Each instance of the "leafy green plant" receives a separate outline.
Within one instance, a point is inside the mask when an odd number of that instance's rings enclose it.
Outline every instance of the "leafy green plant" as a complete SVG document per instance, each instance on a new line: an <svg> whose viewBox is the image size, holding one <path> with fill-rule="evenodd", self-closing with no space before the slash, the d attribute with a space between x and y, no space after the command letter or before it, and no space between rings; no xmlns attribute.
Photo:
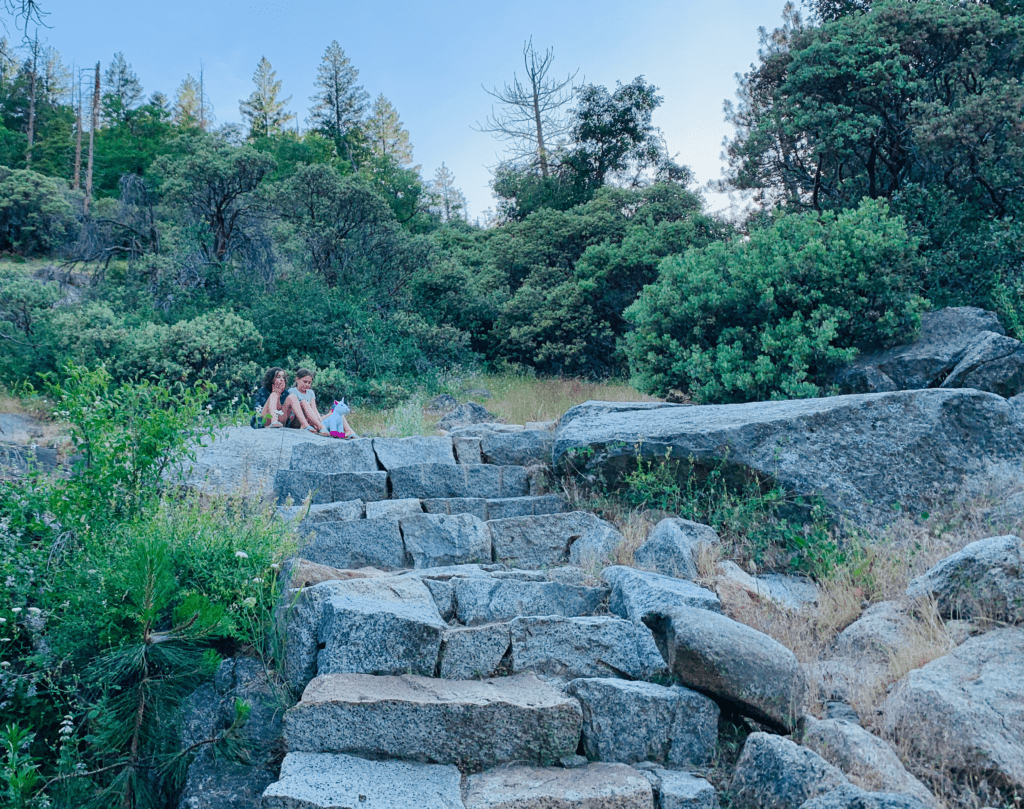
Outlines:
<svg viewBox="0 0 1024 809"><path fill-rule="evenodd" d="M12 251L22 255L45 254L64 246L77 230L77 224L66 186L62 181L25 169L14 169L0 165L0 252Z"/></svg>
<svg viewBox="0 0 1024 809"><path fill-rule="evenodd" d="M824 574L847 561L847 552L838 539L827 508L821 501L787 495L775 482L723 460L709 466L700 464L692 458L682 461L672 458L670 449L664 457L651 460L636 456L636 468L624 475L621 496L630 507L659 510L714 527L739 555L748 557L760 565L782 566L817 576Z"/></svg>
<svg viewBox="0 0 1024 809"><path fill-rule="evenodd" d="M837 214L793 214L780 217L769 226L753 232L747 241L738 238L665 259L660 265L658 281L647 287L624 315L637 326L626 338L630 365L637 388L660 396L681 390L700 403L751 401L818 396L828 393L834 372L854 358L860 349L894 344L915 332L925 302L914 292L923 270L915 241L899 217L890 216L885 203L866 200L858 208Z"/></svg>
<svg viewBox="0 0 1024 809"><path fill-rule="evenodd" d="M59 382L48 377L47 388L57 403L57 416L70 422L74 444L78 454L74 476L55 489L53 510L63 524L85 533L113 520L134 515L157 498L176 463L195 457L190 442L211 431L204 418L209 406L206 402L213 388L202 381L190 389L181 385L138 382L111 388L111 376L102 365L94 370L68 363Z"/></svg>
<svg viewBox="0 0 1024 809"><path fill-rule="evenodd" d="M38 761L27 751L34 738L34 734L16 725L7 725L0 734L0 750L4 756L0 765L0 796L4 798L3 805L12 809L30 809L47 805L42 798L32 796L41 780Z"/></svg>

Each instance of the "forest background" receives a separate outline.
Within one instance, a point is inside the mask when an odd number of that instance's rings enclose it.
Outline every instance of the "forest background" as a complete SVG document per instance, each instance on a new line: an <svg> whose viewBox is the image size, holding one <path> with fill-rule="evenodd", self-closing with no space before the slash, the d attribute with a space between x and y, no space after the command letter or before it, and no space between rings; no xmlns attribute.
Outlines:
<svg viewBox="0 0 1024 809"><path fill-rule="evenodd" d="M10 386L73 361L90 367L105 357L114 379L211 381L215 406L245 397L266 365L312 366L325 397L343 394L363 405L390 405L452 366L514 367L545 375L631 378L644 392L708 402L829 393L833 371L860 350L906 338L924 307L966 303L997 310L1014 335L1021 320L1020 264L1022 19L1014 3L846 3L821 0L802 11L786 5L781 28L762 32L762 48L726 113L736 132L726 145L727 171L718 188L745 193L754 203L740 222L710 215L688 169L673 160L651 116L664 99L644 76L606 87L573 83L573 74L555 74L551 52L527 43L523 67L495 96L495 113L480 126L502 136L508 150L494 174L495 218L484 227L466 221L463 198L446 166L424 181L398 112L383 95L370 100L342 47L334 41L323 55L304 132L296 133L272 65L265 57L256 68L253 93L239 103L245 125L214 125L202 82L189 75L172 95L145 92L123 53L76 80L57 52L33 39L29 17L0 47L0 251L14 258L42 257L88 277L83 299L67 307L58 283L42 283L8 261L0 272L0 378Z"/></svg>
<svg viewBox="0 0 1024 809"><path fill-rule="evenodd" d="M271 513L164 492L165 471L210 424L204 414L244 405L266 366L311 367L321 400L344 396L358 406L388 407L470 369L631 381L644 392L680 401L737 402L834 393L834 373L860 351L906 340L928 308L967 304L997 311L1011 335L1024 337L1024 87L1024 8L1013 0L813 0L803 10L787 4L780 28L761 32L761 49L725 113L734 128L719 189L745 195L751 205L740 219L713 215L651 121L663 98L643 75L604 88L554 70L551 51L527 42L521 71L494 90L494 114L480 126L499 135L507 150L494 175L495 217L484 226L467 221L462 197L446 167L423 179L398 112L383 95L370 100L339 42L323 54L304 131L297 133L271 62L263 58L240 108L245 125L214 125L202 77L188 76L171 95L145 91L123 53L76 76L35 34L40 12L33 0L0 0L8 25L0 49L0 382L17 395L40 393L70 430L79 461L74 477L0 481L0 797L10 806L171 806L191 751L176 748L180 702L224 655L255 652L273 667L277 569L294 540ZM830 561L854 556L821 528ZM206 743L230 747L234 724Z"/></svg>

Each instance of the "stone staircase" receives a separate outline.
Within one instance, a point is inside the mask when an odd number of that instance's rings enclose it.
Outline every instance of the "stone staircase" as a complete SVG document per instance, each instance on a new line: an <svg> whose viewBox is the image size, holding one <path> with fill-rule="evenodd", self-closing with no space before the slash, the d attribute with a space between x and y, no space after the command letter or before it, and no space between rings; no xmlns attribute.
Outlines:
<svg viewBox="0 0 1024 809"><path fill-rule="evenodd" d="M586 512L567 512L559 496L539 493L531 465L550 460L552 435L545 431L486 425L458 429L448 436L397 439L313 440L292 447L289 468L278 471L273 482L284 515L306 539L299 556L317 567L317 583L293 589L279 616L286 639L283 673L300 699L284 716L285 757L279 779L262 794L265 809L433 809L497 809L501 807L620 807L642 809L718 807L714 788L688 770L709 764L717 741L718 704L685 687L660 685L670 674L656 637L641 618L662 602L716 609L714 594L681 580L646 573L640 585L627 573L602 582L595 576L623 537L609 524ZM310 497L308 509L293 504Z"/></svg>

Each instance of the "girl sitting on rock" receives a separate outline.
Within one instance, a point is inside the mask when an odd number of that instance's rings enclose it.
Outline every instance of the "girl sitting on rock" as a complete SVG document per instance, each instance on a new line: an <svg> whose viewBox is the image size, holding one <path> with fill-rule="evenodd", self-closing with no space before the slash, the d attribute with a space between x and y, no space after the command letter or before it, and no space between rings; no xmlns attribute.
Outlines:
<svg viewBox="0 0 1024 809"><path fill-rule="evenodd" d="M255 394L253 400L254 409L258 411L251 421L251 427L256 428L272 427L281 428L293 414L293 407L297 406L297 402L290 402L285 391L287 386L287 376L285 370L279 367L271 367L265 375L262 386Z"/></svg>
<svg viewBox="0 0 1024 809"><path fill-rule="evenodd" d="M296 373L295 386L288 390L288 401L294 400L293 408L297 417L305 429L326 436L332 435L325 426L323 420L331 412L321 415L317 409L315 395L312 389L313 373L305 368L300 368ZM353 438L357 436L345 418L344 423L346 438Z"/></svg>

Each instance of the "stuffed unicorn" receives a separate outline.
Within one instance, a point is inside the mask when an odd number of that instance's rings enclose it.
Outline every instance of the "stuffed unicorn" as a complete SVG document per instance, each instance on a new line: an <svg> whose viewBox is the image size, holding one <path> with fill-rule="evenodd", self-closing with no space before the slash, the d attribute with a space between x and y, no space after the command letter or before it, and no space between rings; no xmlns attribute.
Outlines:
<svg viewBox="0 0 1024 809"><path fill-rule="evenodd" d="M345 404L344 398L340 401L336 401L330 415L323 420L324 426L329 432L332 437L341 438L345 438L345 421L344 416L351 412L351 408Z"/></svg>

